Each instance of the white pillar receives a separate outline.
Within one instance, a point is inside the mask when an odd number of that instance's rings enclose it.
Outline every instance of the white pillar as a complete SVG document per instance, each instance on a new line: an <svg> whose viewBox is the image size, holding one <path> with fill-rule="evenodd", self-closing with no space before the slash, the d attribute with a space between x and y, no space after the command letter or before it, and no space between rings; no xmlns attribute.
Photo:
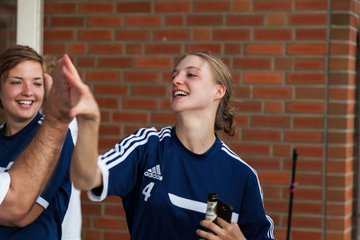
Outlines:
<svg viewBox="0 0 360 240"><path fill-rule="evenodd" d="M17 25L16 40L17 44L27 45L33 48L42 55L43 49L43 0L17 0Z"/></svg>

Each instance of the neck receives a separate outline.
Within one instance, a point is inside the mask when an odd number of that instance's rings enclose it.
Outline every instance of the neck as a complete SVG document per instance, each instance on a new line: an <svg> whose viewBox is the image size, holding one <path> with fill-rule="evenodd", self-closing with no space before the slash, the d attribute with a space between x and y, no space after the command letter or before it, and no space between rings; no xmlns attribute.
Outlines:
<svg viewBox="0 0 360 240"><path fill-rule="evenodd" d="M201 118L188 118L186 119L178 117L176 127L176 134L179 139L184 146L191 151L197 154L201 154L207 151L215 142L214 123L213 121L210 121L203 117Z"/></svg>

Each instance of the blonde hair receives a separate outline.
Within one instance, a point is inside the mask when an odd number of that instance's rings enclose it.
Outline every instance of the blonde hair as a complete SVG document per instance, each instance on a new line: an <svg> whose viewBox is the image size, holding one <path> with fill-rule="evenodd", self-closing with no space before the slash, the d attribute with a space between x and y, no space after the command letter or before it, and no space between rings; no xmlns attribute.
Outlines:
<svg viewBox="0 0 360 240"><path fill-rule="evenodd" d="M183 59L187 56L197 56L201 58L207 62L210 66L212 70L215 79L217 83L222 85L226 87L226 92L224 96L221 100L217 110L214 129L217 131L222 130L230 136L234 136L236 134L236 130L235 111L232 106L230 106L233 88L232 83L232 76L229 69L220 58L213 55L207 51L200 51L198 52L188 53L183 56L178 60L177 64Z"/></svg>

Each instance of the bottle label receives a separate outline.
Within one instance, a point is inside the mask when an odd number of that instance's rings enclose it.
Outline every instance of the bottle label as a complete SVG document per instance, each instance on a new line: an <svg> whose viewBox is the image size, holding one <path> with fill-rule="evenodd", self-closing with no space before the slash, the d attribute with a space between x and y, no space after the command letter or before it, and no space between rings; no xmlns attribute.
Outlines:
<svg viewBox="0 0 360 240"><path fill-rule="evenodd" d="M205 219L210 221L214 221L217 217L216 209L217 205L217 202L208 202L206 214Z"/></svg>

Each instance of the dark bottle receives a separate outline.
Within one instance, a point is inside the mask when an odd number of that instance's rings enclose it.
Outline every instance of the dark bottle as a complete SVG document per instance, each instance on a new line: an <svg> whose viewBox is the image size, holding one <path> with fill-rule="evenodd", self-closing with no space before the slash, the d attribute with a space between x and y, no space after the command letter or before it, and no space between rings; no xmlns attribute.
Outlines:
<svg viewBox="0 0 360 240"><path fill-rule="evenodd" d="M217 213L218 195L215 193L208 193L207 210L206 208L205 220L214 221L215 221L217 217ZM211 232L212 231L203 227L200 228L203 230L209 232ZM199 238L199 240L204 240L201 238Z"/></svg>
<svg viewBox="0 0 360 240"><path fill-rule="evenodd" d="M208 193L208 197L207 208L206 212L205 219L211 221L215 221L217 217L217 211L218 195L215 193Z"/></svg>

